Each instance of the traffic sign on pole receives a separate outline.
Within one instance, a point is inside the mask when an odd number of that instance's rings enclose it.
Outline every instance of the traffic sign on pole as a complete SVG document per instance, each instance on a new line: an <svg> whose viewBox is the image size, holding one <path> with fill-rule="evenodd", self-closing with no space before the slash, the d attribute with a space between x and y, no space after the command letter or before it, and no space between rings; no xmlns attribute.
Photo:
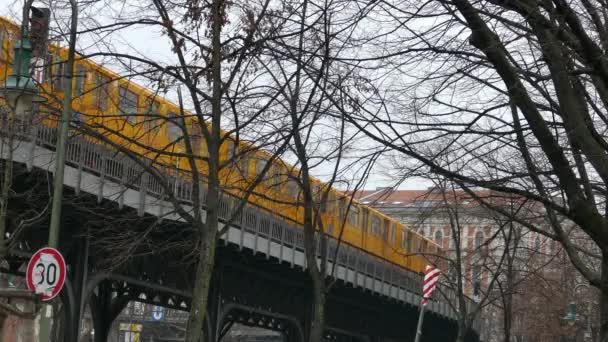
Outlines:
<svg viewBox="0 0 608 342"><path fill-rule="evenodd" d="M55 248L45 247L36 252L30 259L27 269L26 279L28 288L41 296L42 301L48 301L58 295L64 285L66 274L66 266L64 258Z"/></svg>
<svg viewBox="0 0 608 342"><path fill-rule="evenodd" d="M420 313L415 336L415 342L419 342L421 338L423 322L425 310L427 304L432 292L437 285L439 280L440 270L432 266L427 265L425 272L423 289L422 294L422 299L420 309Z"/></svg>

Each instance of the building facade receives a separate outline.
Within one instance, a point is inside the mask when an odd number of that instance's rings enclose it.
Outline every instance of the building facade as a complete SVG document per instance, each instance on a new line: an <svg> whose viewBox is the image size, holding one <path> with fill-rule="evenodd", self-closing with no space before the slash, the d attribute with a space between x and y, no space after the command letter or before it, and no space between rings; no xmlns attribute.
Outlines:
<svg viewBox="0 0 608 342"><path fill-rule="evenodd" d="M377 188L373 190L360 191L356 196L359 201L398 219L404 224L435 242L448 251L450 269L444 271L447 278L444 282L447 286L456 285L453 268L459 259L464 295L482 303L483 310L478 317L482 324L482 340L489 341L543 342L548 341L596 341L599 308L597 291L584 285L585 281L574 269L559 244L543 235L542 231L549 230L543 218L542 210L524 205L519 199L483 190L474 191L474 196L462 191L442 190L435 188L423 190L394 190L390 188ZM505 216L504 212L511 212L518 216L526 211L537 231L532 231ZM577 320L571 323L565 318L570 303L577 303ZM479 203L480 199L504 210L502 215Z"/></svg>

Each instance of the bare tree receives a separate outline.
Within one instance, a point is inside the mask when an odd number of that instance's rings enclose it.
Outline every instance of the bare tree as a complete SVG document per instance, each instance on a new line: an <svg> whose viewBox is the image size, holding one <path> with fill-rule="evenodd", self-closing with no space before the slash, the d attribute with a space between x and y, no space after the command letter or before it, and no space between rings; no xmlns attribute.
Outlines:
<svg viewBox="0 0 608 342"><path fill-rule="evenodd" d="M602 341L608 340L608 273L605 207L606 181L606 142L603 135L606 125L606 4L602 1L581 1L513 2L453 0L420 3L384 1L368 17L371 22L383 17L392 23L354 41L365 42L367 47L357 57L346 55L337 58L344 63L362 63L367 86L363 91L345 92L358 107L357 111L343 110L341 114L374 141L389 148L430 171L445 176L464 186L478 186L504 193L514 194L542 204L553 231L545 233L560 242L575 266L592 285L602 290ZM602 252L602 269L598 269L581 258L581 249L567 236L561 216L581 228ZM450 168L447 162L461 160L459 168ZM451 156L449 161L436 157L447 154Z"/></svg>
<svg viewBox="0 0 608 342"><path fill-rule="evenodd" d="M145 3L127 3L122 9L103 18L93 16L102 4L111 7L118 4L111 1L105 4L86 3L82 5L80 41L95 40L93 45L82 44L76 68L83 67L80 91L76 91L71 104L78 109L71 122L74 140L80 136L91 139L129 159L140 172L129 176L126 181L138 181L143 174L153 178L162 190L162 199L172 204L172 210L167 215L176 214L192 228L195 243L181 242L183 246L191 246L196 266L191 312L186 341L200 341L206 312L218 238L224 234L246 204L250 196L264 196L260 185L266 173L286 148L290 136L271 111L280 88L265 87L258 63L264 63L261 53L265 43L279 32L284 22L276 15L282 9L269 1L230 3L220 0L209 2L186 1L169 3L153 0ZM161 30L171 59L163 60L153 55L142 56L125 45L111 44L112 38L133 27ZM116 103L112 103L117 86L127 87L125 81L140 82L152 89L147 96L145 109L138 104L126 108L121 101L122 93ZM132 232L131 240L113 247L122 251L122 262L141 250L151 232L160 226L154 221L143 230ZM154 105L160 95L168 91L180 102L172 117L161 114ZM53 17L60 21L52 27L53 38L57 41L66 37L61 19L65 19L61 2L53 2ZM266 165L251 178L248 168L239 170L238 160L250 161L254 155L265 157ZM221 197L230 196L241 198L231 210L231 215L220 222L219 209ZM110 64L120 72L120 76L111 73L99 74L87 70L87 60ZM164 147L152 141L159 127L168 127L175 134ZM46 106L50 121L61 108L59 99L49 92L50 101ZM63 62L59 55L51 59L47 66L60 81ZM190 182L190 203L184 203L177 180ZM96 99L92 109L77 105L77 97L92 96ZM96 329L96 340L104 340L102 329ZM133 219L126 217L123 221L133 223ZM238 22L230 22L229 18L238 18ZM53 74L47 79L53 83ZM98 111L105 112L101 119Z"/></svg>

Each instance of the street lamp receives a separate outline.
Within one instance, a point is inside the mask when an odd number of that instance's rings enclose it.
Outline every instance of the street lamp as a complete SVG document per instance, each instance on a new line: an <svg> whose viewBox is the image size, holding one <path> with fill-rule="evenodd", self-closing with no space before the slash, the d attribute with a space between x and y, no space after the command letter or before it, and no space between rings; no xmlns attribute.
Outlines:
<svg viewBox="0 0 608 342"><path fill-rule="evenodd" d="M582 287L589 288L587 284L582 283L574 286L572 293L572 300L569 304L569 309L567 315L563 318L568 324L568 325L572 326L576 323L577 319L576 308L576 292L578 288ZM591 325L590 308L588 308L589 312L586 319L587 330L584 335L584 338L587 339L592 337Z"/></svg>
<svg viewBox="0 0 608 342"><path fill-rule="evenodd" d="M0 95L4 98L14 114L22 117L26 112L31 110L33 103L47 100L38 94L38 89L35 81L31 76L30 67L32 52L32 45L28 37L28 29L27 24L28 16L33 0L28 0L24 7L24 14L20 40L16 42L14 49L15 53L13 62L12 73L6 80L4 85L0 90Z"/></svg>
<svg viewBox="0 0 608 342"><path fill-rule="evenodd" d="M6 101L9 106L17 117L22 117L27 112L31 110L33 103L47 100L38 94L38 90L35 82L30 75L30 64L32 49L31 43L25 35L15 44L15 56L13 64L13 73L6 79L4 87L0 88L1 95Z"/></svg>
<svg viewBox="0 0 608 342"><path fill-rule="evenodd" d="M569 309L567 314L564 318L564 321L565 319L570 326L574 325L577 318L576 311L576 292L580 287L584 287L588 288L589 287L587 284L581 283L576 285L575 285L572 292L572 300L569 304Z"/></svg>

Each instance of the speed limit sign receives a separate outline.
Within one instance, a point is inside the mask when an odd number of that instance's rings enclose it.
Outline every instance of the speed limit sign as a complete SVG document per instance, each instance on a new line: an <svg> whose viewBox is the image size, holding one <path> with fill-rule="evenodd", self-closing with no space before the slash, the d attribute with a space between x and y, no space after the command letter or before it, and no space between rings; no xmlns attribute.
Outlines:
<svg viewBox="0 0 608 342"><path fill-rule="evenodd" d="M38 294L40 294L43 301L48 301L55 297L61 290L64 284L66 275L66 266L63 256L54 248L46 247L37 251L31 258L28 264L26 277L28 288Z"/></svg>

